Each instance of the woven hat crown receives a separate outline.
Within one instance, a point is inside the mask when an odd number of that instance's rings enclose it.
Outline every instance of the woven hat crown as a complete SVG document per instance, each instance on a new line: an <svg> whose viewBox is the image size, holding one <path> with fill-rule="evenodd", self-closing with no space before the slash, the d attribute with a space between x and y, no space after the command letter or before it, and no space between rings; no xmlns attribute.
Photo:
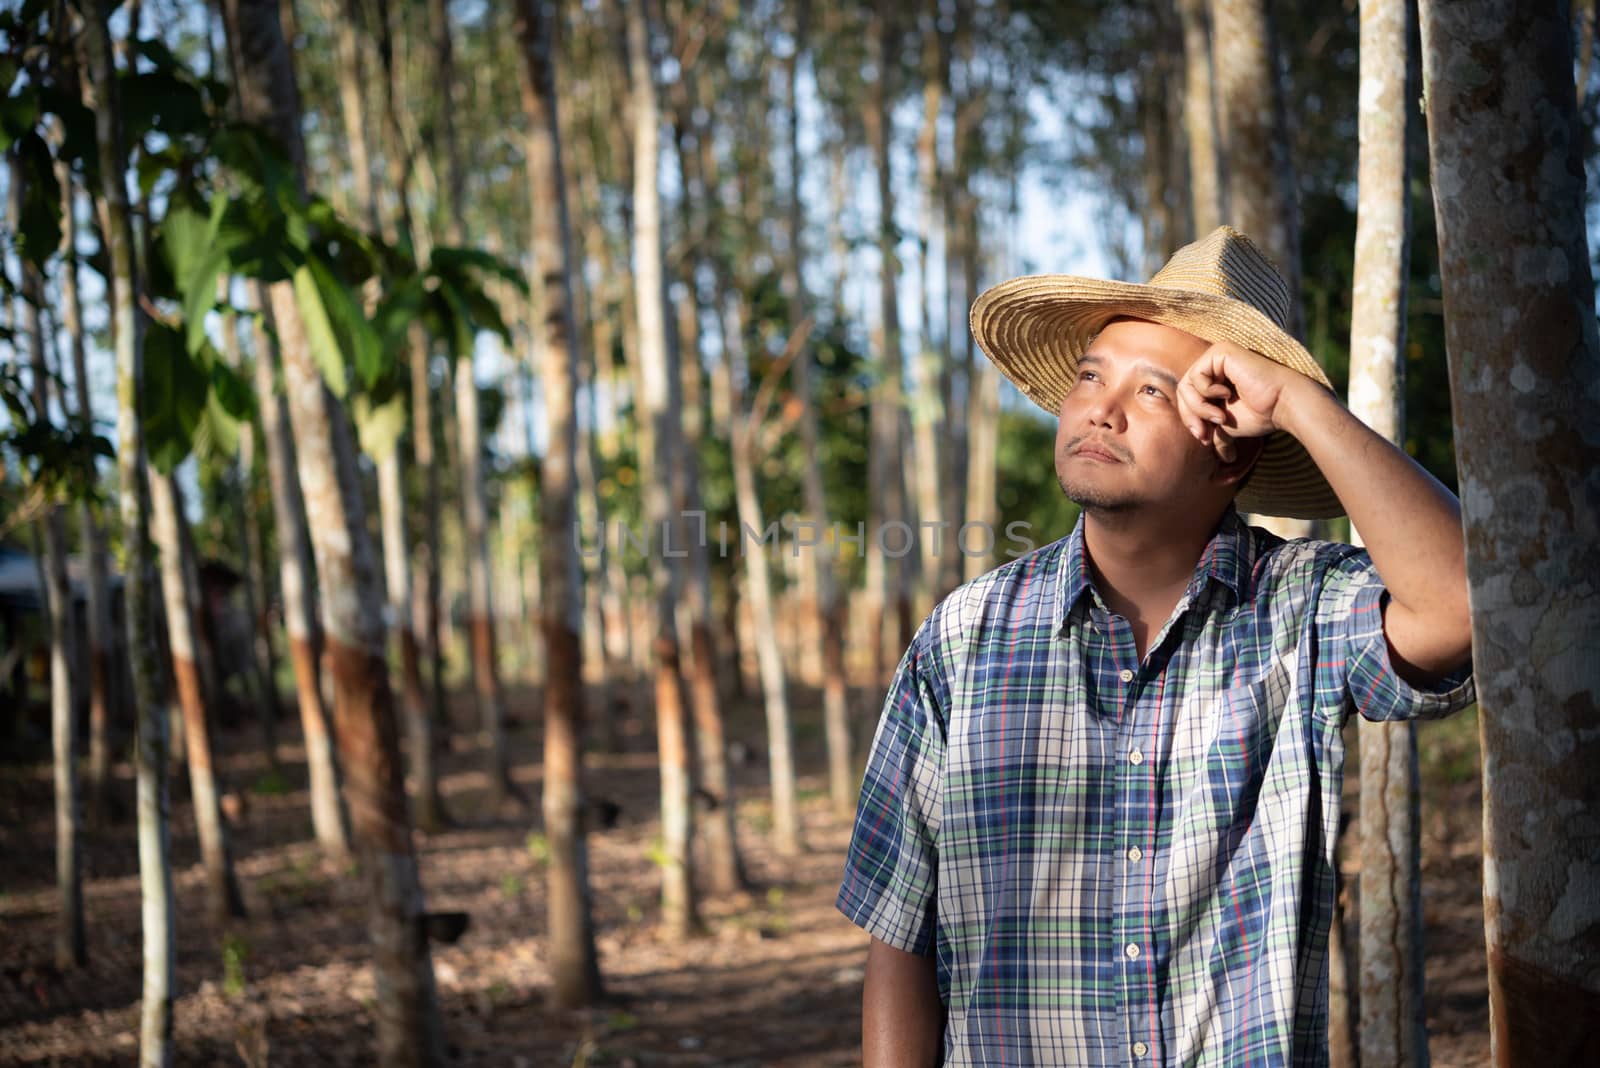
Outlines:
<svg viewBox="0 0 1600 1068"><path fill-rule="evenodd" d="M1221 226L1205 237L1178 250L1148 284L1153 287L1191 292L1205 292L1234 299L1255 307L1281 329L1288 330L1290 304L1289 286L1269 259L1248 237L1229 226Z"/></svg>

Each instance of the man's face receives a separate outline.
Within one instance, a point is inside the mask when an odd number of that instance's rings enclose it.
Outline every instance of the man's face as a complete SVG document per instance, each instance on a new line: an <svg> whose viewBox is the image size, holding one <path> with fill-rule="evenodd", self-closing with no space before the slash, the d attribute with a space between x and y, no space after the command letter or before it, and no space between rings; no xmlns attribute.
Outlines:
<svg viewBox="0 0 1600 1068"><path fill-rule="evenodd" d="M1124 512L1151 505L1164 509L1189 503L1208 507L1221 490L1212 478L1218 466L1216 454L1190 434L1179 415L1177 385L1180 378L1210 345L1205 340L1172 327L1136 319L1118 319L1105 326L1080 359L1078 379L1062 403L1055 449L1055 467L1065 495L1091 511Z"/></svg>

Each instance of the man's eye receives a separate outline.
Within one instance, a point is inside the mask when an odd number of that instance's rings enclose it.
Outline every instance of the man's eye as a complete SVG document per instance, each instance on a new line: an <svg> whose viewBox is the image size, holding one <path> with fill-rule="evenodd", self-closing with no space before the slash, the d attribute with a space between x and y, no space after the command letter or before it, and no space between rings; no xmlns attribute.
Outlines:
<svg viewBox="0 0 1600 1068"><path fill-rule="evenodd" d="M1152 385L1143 386L1143 391L1150 395L1158 397L1164 397L1165 395L1159 388Z"/></svg>

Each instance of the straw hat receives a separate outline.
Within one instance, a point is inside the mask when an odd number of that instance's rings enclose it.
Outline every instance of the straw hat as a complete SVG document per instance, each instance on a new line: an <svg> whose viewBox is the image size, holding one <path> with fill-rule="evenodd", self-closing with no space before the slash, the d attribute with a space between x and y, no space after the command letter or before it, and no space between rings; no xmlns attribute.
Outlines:
<svg viewBox="0 0 1600 1068"><path fill-rule="evenodd" d="M1178 251L1147 285L1063 275L1035 275L1013 279L990 288L976 300L969 315L973 338L991 360L1024 394L1054 417L1076 379L1078 358L1103 325L1116 316L1131 316L1175 327L1209 341L1226 340L1252 350L1332 388L1327 377L1310 353L1287 332L1291 299L1288 285L1260 249L1244 235L1226 225ZM1249 481L1236 497L1241 511L1296 518L1327 518L1344 514L1341 505L1305 449L1288 433L1271 434Z"/></svg>

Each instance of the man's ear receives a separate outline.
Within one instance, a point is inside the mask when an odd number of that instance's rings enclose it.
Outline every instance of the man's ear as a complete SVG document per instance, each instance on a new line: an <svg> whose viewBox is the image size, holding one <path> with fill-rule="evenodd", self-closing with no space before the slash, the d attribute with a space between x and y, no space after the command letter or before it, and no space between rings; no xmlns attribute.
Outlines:
<svg viewBox="0 0 1600 1068"><path fill-rule="evenodd" d="M1235 459L1226 463L1219 460L1212 478L1220 485L1231 486L1236 493L1247 484L1265 447L1267 437L1234 439Z"/></svg>

